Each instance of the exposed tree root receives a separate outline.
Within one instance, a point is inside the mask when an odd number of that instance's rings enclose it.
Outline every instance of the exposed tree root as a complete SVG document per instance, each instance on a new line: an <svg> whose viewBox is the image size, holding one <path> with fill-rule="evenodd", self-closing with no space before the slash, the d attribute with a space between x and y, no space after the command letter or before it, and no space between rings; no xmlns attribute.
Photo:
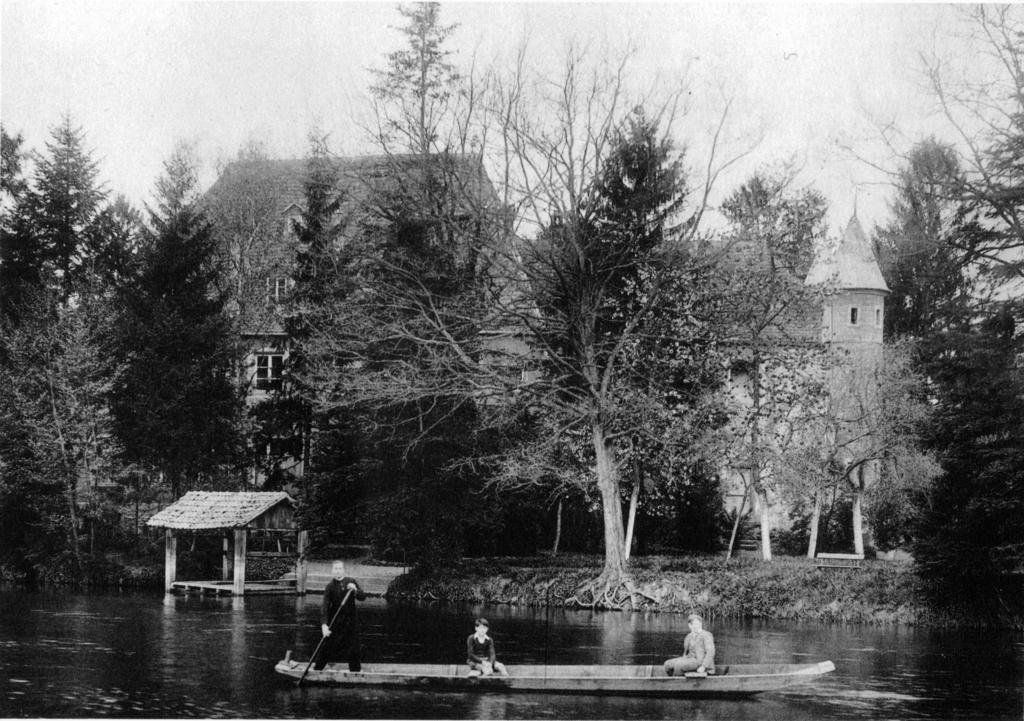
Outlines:
<svg viewBox="0 0 1024 721"><path fill-rule="evenodd" d="M573 595L565 599L565 606L572 608L583 608L599 610L635 610L647 603L657 604L660 600L640 590L629 575L614 578L603 574L597 578L582 585L576 589Z"/></svg>

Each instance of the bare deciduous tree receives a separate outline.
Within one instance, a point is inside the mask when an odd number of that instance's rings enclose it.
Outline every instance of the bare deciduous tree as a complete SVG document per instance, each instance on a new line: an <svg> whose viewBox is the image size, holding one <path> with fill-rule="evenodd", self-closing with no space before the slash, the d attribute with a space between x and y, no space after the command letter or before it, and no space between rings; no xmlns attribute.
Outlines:
<svg viewBox="0 0 1024 721"><path fill-rule="evenodd" d="M892 483L905 487L919 486L939 474L938 462L921 446L921 432L930 411L924 396L924 381L912 365L912 348L907 342L885 346L876 362L862 358L848 359L838 350L824 368L828 376L829 392L817 418L811 418L804 432L818 450L817 455L824 467L837 469L840 475L829 482L841 484L852 497L854 552L863 555L865 544L865 526L862 509L865 496L883 475ZM818 534L816 526L812 531L812 539Z"/></svg>
<svg viewBox="0 0 1024 721"><path fill-rule="evenodd" d="M262 145L253 142L240 149L236 157L223 168L220 181L204 196L203 206L209 217L214 219L213 228L220 257L225 267L225 276L230 283L230 301L235 310L236 322L241 330L249 335L268 332L275 323L274 309L269 300L271 285L278 278L286 278L291 270L287 261L292 255L286 226L288 219L280 200L283 194L282 179L270 161Z"/></svg>
<svg viewBox="0 0 1024 721"><path fill-rule="evenodd" d="M982 237L972 236L965 249L980 267L992 271L997 278L1020 281L1024 276L1024 204L1022 197L1021 163L1024 158L1024 44L1020 41L1024 30L1024 9L1013 5L977 5L963 9L966 39L978 51L980 72L972 75L957 62L938 55L923 58L929 84L962 152L965 175L958 194L989 231Z"/></svg>
<svg viewBox="0 0 1024 721"><path fill-rule="evenodd" d="M743 480L747 493L755 493L759 501L762 559L771 560L768 490L775 484L774 471L782 454L790 448L805 411L819 398L823 386L813 370L820 354L819 319L820 290L804 285L817 243L824 237L825 200L816 190L792 190L790 173L773 176L758 173L731 195L723 207L731 224L728 234L732 241L723 264L724 318L732 358L735 406L727 432L727 454L736 469L746 468ZM730 545L730 555L741 514L737 514Z"/></svg>
<svg viewBox="0 0 1024 721"><path fill-rule="evenodd" d="M110 310L98 306L92 299L86 298L75 307L64 307L52 302L34 302L23 323L4 337L0 350L4 356L3 388L10 401L5 407L16 409L27 439L25 471L43 485L56 484L63 499L62 513L54 517L44 517L44 522L55 524L59 528L47 530L66 534L65 550L71 559L76 572L81 571L83 558L80 531L84 501L91 501L97 483L110 478L112 461L117 450L106 398L119 371L103 348Z"/></svg>
<svg viewBox="0 0 1024 721"><path fill-rule="evenodd" d="M469 409L484 433L543 416L548 431L530 447L536 458L554 459L572 434L585 436L590 468L585 483L598 491L604 521L605 571L581 604L621 604L623 587L633 596L627 573L620 470L635 435L663 437L669 417L683 417L701 390L686 387L686 379L708 361L699 352L709 330L697 285L704 256L700 225L717 173L744 153L721 161L717 135L702 178L691 193L673 142L682 88L662 99L628 88L629 54L616 63L591 63L588 54L571 47L558 79L527 69L523 52L510 76L493 83L471 137L497 141L477 155L438 152L389 155L394 164L407 168L400 183L377 191L376 221L367 223L359 241L345 246L354 285L309 346L309 387L321 389L316 401L323 410L347 406L367 413L368 423L398 420L424 436ZM499 457L452 460L496 465L496 477L512 484L533 482L541 473L514 450ZM719 133L728 120L728 105L720 118ZM410 131L409 138L438 137Z"/></svg>

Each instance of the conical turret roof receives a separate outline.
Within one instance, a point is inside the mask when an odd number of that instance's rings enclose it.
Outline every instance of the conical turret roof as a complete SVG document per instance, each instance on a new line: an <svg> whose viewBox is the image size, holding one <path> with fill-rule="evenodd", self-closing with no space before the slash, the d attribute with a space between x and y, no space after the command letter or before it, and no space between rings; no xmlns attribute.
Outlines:
<svg viewBox="0 0 1024 721"><path fill-rule="evenodd" d="M808 273L805 283L810 286L835 281L842 290L876 290L886 292L891 292L885 281L873 250L855 214L849 222L838 245L819 254Z"/></svg>

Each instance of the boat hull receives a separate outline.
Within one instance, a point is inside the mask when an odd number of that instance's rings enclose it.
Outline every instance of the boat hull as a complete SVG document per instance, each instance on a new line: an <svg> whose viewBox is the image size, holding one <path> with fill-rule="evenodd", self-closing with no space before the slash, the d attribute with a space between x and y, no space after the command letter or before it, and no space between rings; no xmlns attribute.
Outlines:
<svg viewBox="0 0 1024 721"><path fill-rule="evenodd" d="M831 661L809 664L733 665L720 667L717 674L705 677L667 677L661 666L559 665L509 665L509 676L468 676L466 665L438 664L363 664L361 672L348 672L346 664L329 664L322 670L310 669L303 679L308 662L299 663L287 657L274 667L278 675L306 685L382 686L451 691L561 693L686 697L747 696L776 690L812 680L835 669Z"/></svg>

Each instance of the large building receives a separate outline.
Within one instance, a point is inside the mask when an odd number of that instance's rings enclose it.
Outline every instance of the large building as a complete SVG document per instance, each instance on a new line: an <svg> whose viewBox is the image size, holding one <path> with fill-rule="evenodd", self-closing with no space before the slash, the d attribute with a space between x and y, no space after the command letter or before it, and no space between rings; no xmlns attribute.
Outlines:
<svg viewBox="0 0 1024 721"><path fill-rule="evenodd" d="M267 400L282 387L289 348L284 316L298 252L295 224L302 220L311 161L303 159L281 160L243 160L228 164L202 201L213 219L221 251L233 288L232 310L237 321L241 359L239 375L250 408ZM478 159L462 156L432 156L426 161L414 155L381 155L323 159L323 169L333 177L332 196L340 199L334 218L343 227L336 242L343 245L359 235L366 236L394 219L396 208L418 207L426 204L411 202L429 192L434 202L433 213L444 213L444 222L455 226L501 216L493 189ZM298 429L281 429L276 433L252 438L253 465L250 480L255 487L263 486L268 469L298 478L303 474L304 452Z"/></svg>

